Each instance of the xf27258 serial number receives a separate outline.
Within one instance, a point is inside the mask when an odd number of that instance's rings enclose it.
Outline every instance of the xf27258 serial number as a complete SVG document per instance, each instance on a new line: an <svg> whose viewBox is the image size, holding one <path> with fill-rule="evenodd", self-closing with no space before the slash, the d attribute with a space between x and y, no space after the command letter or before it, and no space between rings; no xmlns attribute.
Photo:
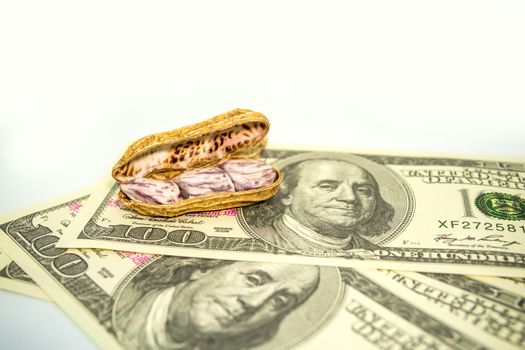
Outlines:
<svg viewBox="0 0 525 350"><path fill-rule="evenodd" d="M438 220L438 229L454 229L473 230L488 231L511 232L518 232L525 233L525 225L519 225L499 223L484 222L480 221L461 220Z"/></svg>

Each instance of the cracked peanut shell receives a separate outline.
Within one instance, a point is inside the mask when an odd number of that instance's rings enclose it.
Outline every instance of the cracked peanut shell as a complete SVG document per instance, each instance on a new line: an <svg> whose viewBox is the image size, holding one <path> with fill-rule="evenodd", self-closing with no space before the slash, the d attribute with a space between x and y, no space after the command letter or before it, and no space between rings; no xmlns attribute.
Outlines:
<svg viewBox="0 0 525 350"><path fill-rule="evenodd" d="M236 109L199 123L174 130L155 134L144 137L131 144L113 168L112 175L121 184L140 178L145 178L168 181L188 171L216 165L228 159L258 159L260 152L266 144L270 125L268 120L263 114L245 109ZM214 193L182 200L174 203L164 204L151 204L138 200L133 200L120 191L119 198L123 204L142 214L154 216L175 216L190 212L224 209L252 204L272 197L277 191L283 176L277 168L272 166L276 174L274 182L261 188L231 192Z"/></svg>

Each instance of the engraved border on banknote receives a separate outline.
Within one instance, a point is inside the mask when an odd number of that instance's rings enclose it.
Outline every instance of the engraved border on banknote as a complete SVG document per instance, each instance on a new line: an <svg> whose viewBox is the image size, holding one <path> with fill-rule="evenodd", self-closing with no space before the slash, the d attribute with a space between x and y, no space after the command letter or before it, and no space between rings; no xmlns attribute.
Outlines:
<svg viewBox="0 0 525 350"><path fill-rule="evenodd" d="M476 295L478 295L493 301L504 305L517 311L518 312L525 313L525 296L517 294L513 291L508 290L484 283L481 281L463 275L453 274L427 273L421 273L421 274Z"/></svg>
<svg viewBox="0 0 525 350"><path fill-rule="evenodd" d="M406 320L415 325L440 341L454 349L486 349L468 336L454 329L406 302L391 292L383 288L378 284L352 268L340 268L342 278L345 283Z"/></svg>
<svg viewBox="0 0 525 350"><path fill-rule="evenodd" d="M49 301L50 299L38 285L12 260L10 263L0 270L0 288L12 292L38 298Z"/></svg>
<svg viewBox="0 0 525 350"><path fill-rule="evenodd" d="M4 231L18 247L26 253L30 259L42 268L55 280L59 283L61 287L77 297L83 306L87 308L93 316L97 318L107 331L113 334L114 332L110 323L110 310L113 302L111 297L106 293L90 278L84 274L78 277L70 278L60 275L53 266L54 258L50 258L38 253L33 249L32 244L27 242L18 233L36 229L33 223L33 218L37 216L57 210L76 202L80 202L88 198L89 194L46 209L26 215L0 225L0 230ZM55 248L65 252L68 249L62 248Z"/></svg>
<svg viewBox="0 0 525 350"><path fill-rule="evenodd" d="M398 261L401 256L405 262L437 262L442 263L445 261L452 263L457 263L471 265L496 266L507 267L516 267L521 268L525 267L525 254L508 253L495 251L477 251L469 250L447 249L410 248L396 248L394 249L382 248L374 251L375 255L379 255L381 259L385 260Z"/></svg>
<svg viewBox="0 0 525 350"><path fill-rule="evenodd" d="M115 183L108 192L106 196L104 198L102 202L102 203L106 203L108 199L109 199L116 194L119 190L118 184L116 183ZM92 220L97 220L102 216L104 212L106 207L102 205L101 204L93 214L92 216ZM129 210L129 208L125 207L121 207L122 210ZM83 230L81 234L84 234Z"/></svg>
<svg viewBox="0 0 525 350"><path fill-rule="evenodd" d="M31 283L36 285L34 281L13 261L12 261L6 266L0 270L0 277L7 278L13 280L15 280L27 283Z"/></svg>
<svg viewBox="0 0 525 350"><path fill-rule="evenodd" d="M382 270L383 273L397 283L399 287L405 288L422 297L427 302L437 305L451 316L466 322L485 334L501 341L505 344L521 347L525 344L525 335L523 331L525 327L525 310L523 306L524 298L511 291L500 288L495 285L490 285L479 281L467 276L454 274L401 272ZM491 280L498 280L492 276Z"/></svg>

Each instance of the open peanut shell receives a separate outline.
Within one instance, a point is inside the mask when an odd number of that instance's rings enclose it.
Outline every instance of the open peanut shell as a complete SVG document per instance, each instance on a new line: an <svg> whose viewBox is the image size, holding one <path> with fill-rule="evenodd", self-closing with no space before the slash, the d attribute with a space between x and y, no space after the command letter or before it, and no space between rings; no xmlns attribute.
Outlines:
<svg viewBox="0 0 525 350"><path fill-rule="evenodd" d="M258 159L261 151L266 144L270 123L263 114L245 109L237 109L214 117L205 121L178 129L146 136L132 143L112 169L112 176L119 182L126 182L136 178L148 178L167 181L187 171L214 165L229 159L237 158L246 159ZM283 178L282 174L276 167L272 166L276 174L274 182L261 188L242 191L217 193L185 199L178 202L167 204L153 204L131 199L120 190L119 199L123 204L144 215L172 217L190 212L216 210L248 205L270 198L277 192Z"/></svg>

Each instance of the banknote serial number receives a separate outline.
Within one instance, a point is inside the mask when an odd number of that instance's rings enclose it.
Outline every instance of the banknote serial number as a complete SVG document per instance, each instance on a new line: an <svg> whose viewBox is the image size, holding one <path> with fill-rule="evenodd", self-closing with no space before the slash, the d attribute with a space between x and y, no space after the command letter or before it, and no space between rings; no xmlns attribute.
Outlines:
<svg viewBox="0 0 525 350"><path fill-rule="evenodd" d="M495 223L478 221L462 220L438 220L438 229L453 229L476 230L488 231L511 232L518 232L525 233L525 225L515 225L511 223L507 224L501 223Z"/></svg>

